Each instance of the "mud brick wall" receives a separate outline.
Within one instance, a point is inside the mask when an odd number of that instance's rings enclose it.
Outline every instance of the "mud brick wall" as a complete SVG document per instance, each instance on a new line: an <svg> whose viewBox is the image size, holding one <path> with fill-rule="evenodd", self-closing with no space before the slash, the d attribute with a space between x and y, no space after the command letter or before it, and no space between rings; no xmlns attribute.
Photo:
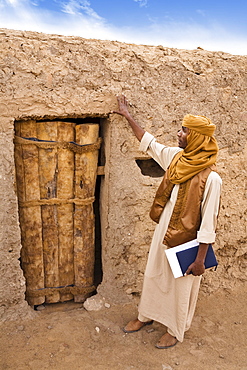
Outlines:
<svg viewBox="0 0 247 370"><path fill-rule="evenodd" d="M1 320L13 319L32 312L25 300L25 282L19 261L21 244L15 181L14 146L13 141L15 120L99 117L103 120L102 131L105 150L105 174L101 184L101 213L103 280L98 291L112 301L125 301L141 293L142 280L152 234L155 226L148 216L150 205L162 177L143 175L135 160L143 161L148 157L139 151L139 145L124 119L110 113L116 106L116 94L125 93L131 104L131 111L146 130L153 134L163 143L176 146L176 132L184 115L188 113L206 115L217 125L216 135L220 148L218 169L223 181L221 208L219 217L217 240L215 248L219 261L218 272L207 272L203 279L202 288L206 293L221 288L231 289L245 280L246 220L247 200L246 187L247 161L246 132L247 118L247 57L207 51L199 49L190 51L166 48L78 38L2 29L0 33L0 141L0 255L1 261L0 274Z"/></svg>

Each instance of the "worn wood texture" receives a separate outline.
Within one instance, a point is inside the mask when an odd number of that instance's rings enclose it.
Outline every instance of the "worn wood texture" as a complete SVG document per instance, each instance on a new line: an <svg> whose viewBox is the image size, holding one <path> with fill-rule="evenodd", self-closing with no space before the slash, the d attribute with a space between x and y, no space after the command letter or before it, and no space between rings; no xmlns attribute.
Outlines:
<svg viewBox="0 0 247 370"><path fill-rule="evenodd" d="M75 283L77 287L85 287L93 285L94 265L94 246L95 242L94 227L94 215L92 201L87 206L75 205L74 224L74 253ZM75 155L75 197L81 199L87 199L94 196L96 178L97 174L98 150L86 153ZM95 143L99 135L99 125L95 124L76 125L76 142L81 145ZM85 294L79 294L74 297L75 302L84 301L86 297Z"/></svg>
<svg viewBox="0 0 247 370"><path fill-rule="evenodd" d="M43 249L44 261L45 283L45 287L49 288L59 287L58 253L59 244L58 239L57 205L41 205L42 222L43 226L42 230L43 236ZM39 148L39 167L40 189L40 199L48 199L57 198L57 147L46 149ZM41 140L52 141L57 141L57 122L37 122L37 138ZM60 301L60 293L58 291L46 296L46 303L54 303Z"/></svg>
<svg viewBox="0 0 247 370"><path fill-rule="evenodd" d="M17 180L17 189L19 204L19 213L21 232L22 247L21 252L21 262L26 280L26 288L27 286L26 298L30 305L37 305L42 304L45 300L45 296L33 297L28 294L28 290L35 290L44 288L44 268L43 257L42 234L42 222L40 205L28 208L22 205L27 201L31 201L39 199L40 195L39 172L38 153L38 149L35 145L31 144L23 146L15 145L15 152L16 174ZM16 126L16 135L24 137L36 137L36 121L20 121Z"/></svg>
<svg viewBox="0 0 247 370"><path fill-rule="evenodd" d="M57 206L58 235L59 239L59 253L58 257L59 273L59 280L60 286L74 285L74 251L73 238L74 240L73 231L73 221L74 205L69 203L67 204L62 204ZM66 149L58 149L58 162L57 185L57 195L58 199L72 199L74 195L74 152ZM58 130L57 138L59 142L67 142L74 141L74 123L58 122L57 130ZM60 292L60 301L65 301L73 299L73 294L69 293L65 294Z"/></svg>
<svg viewBox="0 0 247 370"><path fill-rule="evenodd" d="M25 145L16 145L16 154L18 193L19 200L24 206L20 207L20 218L22 230L23 250L23 265L24 273L27 278L27 292L28 302L35 305L45 302L54 303L73 299L78 302L84 301L90 293L90 289L93 285L94 267L94 217L93 204L98 162L98 149L79 154L63 147L38 147L33 143ZM93 144L97 141L99 134L99 125L93 124L76 125L72 123L57 121L43 121L39 122L31 121L16 123L16 134L21 137L36 138L40 140L58 142L75 142L81 145ZM39 245L37 251L32 249L35 244ZM73 292L67 289L66 287L73 287ZM84 201L83 206L79 201ZM39 243L35 242L39 237ZM33 217L34 212L38 213ZM40 205L35 204L40 201Z"/></svg>

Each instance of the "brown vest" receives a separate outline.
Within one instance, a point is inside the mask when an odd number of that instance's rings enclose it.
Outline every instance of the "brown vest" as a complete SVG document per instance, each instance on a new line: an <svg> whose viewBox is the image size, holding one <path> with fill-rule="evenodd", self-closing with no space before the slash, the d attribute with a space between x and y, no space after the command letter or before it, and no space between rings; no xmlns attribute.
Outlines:
<svg viewBox="0 0 247 370"><path fill-rule="evenodd" d="M206 182L209 175L212 170L216 170L214 165L205 169L187 181L179 185L177 200L165 235L163 243L169 247L173 247L191 240L196 239L201 222L201 204ZM159 187L154 200L150 213L151 219L158 223L162 212L171 194L174 185L169 180L166 173Z"/></svg>

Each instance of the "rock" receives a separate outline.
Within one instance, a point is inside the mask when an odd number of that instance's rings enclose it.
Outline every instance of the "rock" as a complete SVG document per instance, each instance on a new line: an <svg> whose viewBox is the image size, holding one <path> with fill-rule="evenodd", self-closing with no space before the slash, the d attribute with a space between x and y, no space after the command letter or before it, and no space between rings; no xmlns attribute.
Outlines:
<svg viewBox="0 0 247 370"><path fill-rule="evenodd" d="M93 296L89 298L83 303L83 307L88 311L98 311L102 309L105 305L105 298L100 296L99 294L94 296Z"/></svg>
<svg viewBox="0 0 247 370"><path fill-rule="evenodd" d="M162 370L173 370L173 368L169 365L162 364Z"/></svg>
<svg viewBox="0 0 247 370"><path fill-rule="evenodd" d="M40 305L36 307L37 312L38 311L41 311L45 309L45 306L44 305Z"/></svg>

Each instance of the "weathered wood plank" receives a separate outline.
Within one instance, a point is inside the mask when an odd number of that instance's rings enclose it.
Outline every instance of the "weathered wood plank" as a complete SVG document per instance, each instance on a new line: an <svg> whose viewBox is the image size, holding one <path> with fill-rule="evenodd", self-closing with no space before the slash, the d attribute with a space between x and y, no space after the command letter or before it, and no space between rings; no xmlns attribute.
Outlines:
<svg viewBox="0 0 247 370"><path fill-rule="evenodd" d="M74 258L75 280L76 286L82 287L93 285L94 265L94 247L95 249L94 221L93 204L82 206L75 205L74 224ZM96 151L75 155L75 197L82 199L89 198L94 196L96 178L97 174L98 154L97 149ZM76 125L76 142L81 145L95 143L99 135L99 125L93 124ZM77 303L83 301L87 298L86 295L75 295L74 299Z"/></svg>
<svg viewBox="0 0 247 370"><path fill-rule="evenodd" d="M41 205L43 244L45 280L45 287L59 287L58 238L58 230L57 209L57 205ZM40 199L51 199L57 197L57 147L46 149L39 148L39 168L40 190ZM37 122L37 138L41 140L53 141L57 141L57 122ZM59 302L60 298L60 293L58 291L46 297L46 303L52 303Z"/></svg>
<svg viewBox="0 0 247 370"><path fill-rule="evenodd" d="M74 216L74 205L72 204L57 205L59 248L59 278L60 286L74 285L74 234L73 230L74 224L73 220ZM66 149L58 149L58 163L57 186L57 195L58 199L72 199L74 195L74 152ZM74 128L76 124L65 122L58 122L58 133L57 138L59 142L67 142L74 141L75 132ZM60 293L60 301L65 301L73 299L73 294L64 294Z"/></svg>
<svg viewBox="0 0 247 370"><path fill-rule="evenodd" d="M39 189L38 150L35 145L30 144L24 146L16 145L15 150L16 172L18 197L22 245L21 254L21 260L22 266L26 280L26 285L27 289L26 298L30 305L38 305L43 303L45 300L41 290L39 297L32 297L28 292L44 288L43 248L42 245L42 232L41 211L40 206L30 207L31 208L22 207L22 203L26 201L31 201L39 199ZM36 121L20 121L16 126L16 135L29 138L32 137L36 137Z"/></svg>

